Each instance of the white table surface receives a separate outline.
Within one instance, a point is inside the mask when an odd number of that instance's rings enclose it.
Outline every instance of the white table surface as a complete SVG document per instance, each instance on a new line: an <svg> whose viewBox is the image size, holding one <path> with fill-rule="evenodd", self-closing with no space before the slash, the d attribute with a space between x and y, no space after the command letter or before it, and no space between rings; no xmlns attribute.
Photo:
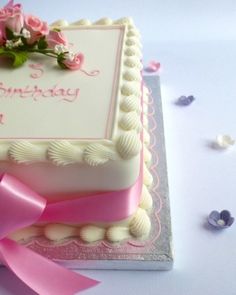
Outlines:
<svg viewBox="0 0 236 295"><path fill-rule="evenodd" d="M236 295L236 222L231 228L216 232L210 231L205 224L206 217L211 210L229 209L236 217L236 147L226 151L213 150L210 145L218 133L227 134L236 137L236 2L232 0L220 1L216 0L194 1L161 1L153 0L139 1L130 0L113 2L106 0L95 1L57 0L22 1L26 11L32 12L51 22L56 19L65 18L71 21L85 17L94 20L105 15L114 18L126 15L132 15L143 35L144 53L144 63L154 58L162 63L161 82L168 163L171 207L175 256L174 270L168 272L116 271L82 271L80 272L102 281L100 285L82 294L144 295L196 295L201 294ZM25 286L3 267L0 271L0 295L31 295L35 294ZM193 94L197 100L188 107L175 106L176 99L183 94L188 95ZM1 5L6 1L0 0ZM68 7L69 2L73 9Z"/></svg>

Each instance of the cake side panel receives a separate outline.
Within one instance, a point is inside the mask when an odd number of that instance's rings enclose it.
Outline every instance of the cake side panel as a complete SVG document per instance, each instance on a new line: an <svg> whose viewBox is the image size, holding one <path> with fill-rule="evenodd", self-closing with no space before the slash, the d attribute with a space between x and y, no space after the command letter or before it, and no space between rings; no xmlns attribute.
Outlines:
<svg viewBox="0 0 236 295"><path fill-rule="evenodd" d="M128 161L121 160L117 161L111 161L104 165L95 167L87 165L78 165L76 164L63 167L58 167L49 163L42 163L30 165L20 165L8 162L0 162L0 173L8 173L14 176L40 194L52 201L70 197L70 195L74 195L76 197L82 193L88 193L100 191L108 191L124 189L129 187L134 184L139 175L140 157L139 155Z"/></svg>

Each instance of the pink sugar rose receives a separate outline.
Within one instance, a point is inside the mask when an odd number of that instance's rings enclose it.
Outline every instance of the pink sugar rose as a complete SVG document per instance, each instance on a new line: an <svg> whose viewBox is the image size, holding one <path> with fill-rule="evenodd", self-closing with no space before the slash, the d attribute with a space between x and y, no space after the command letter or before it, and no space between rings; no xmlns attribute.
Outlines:
<svg viewBox="0 0 236 295"><path fill-rule="evenodd" d="M24 18L20 8L16 7L16 8L7 9L11 11L10 15L7 19L5 23L5 26L13 32L16 33L20 33L21 30L24 24Z"/></svg>
<svg viewBox="0 0 236 295"><path fill-rule="evenodd" d="M37 41L43 36L45 36L49 33L49 29L47 24L48 23L44 22L37 17L32 15L26 15L25 18L25 28L30 32L31 36L28 40L27 40L29 44L32 44Z"/></svg>
<svg viewBox="0 0 236 295"><path fill-rule="evenodd" d="M20 7L18 5L14 5L14 6L5 7L1 9L0 10L0 29L2 37L2 38L6 38L5 33L6 28L7 28L16 33L20 33L24 23L24 19L23 14Z"/></svg>
<svg viewBox="0 0 236 295"><path fill-rule="evenodd" d="M10 0L5 6L4 8L21 8L21 4L14 4L14 0Z"/></svg>
<svg viewBox="0 0 236 295"><path fill-rule="evenodd" d="M52 30L52 32L51 30L47 36L46 40L49 48L50 48L54 49L56 45L62 45L66 47L68 46L68 42L66 37L63 32L59 31L56 31Z"/></svg>
<svg viewBox="0 0 236 295"><path fill-rule="evenodd" d="M78 70L82 67L84 60L84 55L82 53L78 53L76 54L75 54L73 59L68 58L63 61L64 66L69 69L72 70Z"/></svg>
<svg viewBox="0 0 236 295"><path fill-rule="evenodd" d="M0 46L3 45L5 41L3 36L3 32L0 26Z"/></svg>

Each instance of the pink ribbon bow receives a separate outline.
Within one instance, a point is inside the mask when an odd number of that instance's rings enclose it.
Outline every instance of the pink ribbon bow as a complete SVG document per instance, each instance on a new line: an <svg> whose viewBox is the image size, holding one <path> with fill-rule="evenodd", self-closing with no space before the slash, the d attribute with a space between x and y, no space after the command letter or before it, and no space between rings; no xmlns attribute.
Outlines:
<svg viewBox="0 0 236 295"><path fill-rule="evenodd" d="M99 282L68 270L25 247L5 237L14 231L31 225L38 221L46 208L46 200L37 194L10 175L4 174L0 180L0 218L1 222L0 233L0 261L14 273L26 284L37 293L41 295L71 295L91 287L97 285Z"/></svg>

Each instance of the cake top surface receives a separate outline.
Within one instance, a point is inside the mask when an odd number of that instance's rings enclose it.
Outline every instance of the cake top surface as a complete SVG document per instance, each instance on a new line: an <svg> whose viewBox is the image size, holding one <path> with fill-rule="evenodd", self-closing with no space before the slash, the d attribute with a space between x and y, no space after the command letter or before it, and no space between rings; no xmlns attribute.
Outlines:
<svg viewBox="0 0 236 295"><path fill-rule="evenodd" d="M111 139L117 102L119 98L119 88L122 54L125 26L118 25L116 26L73 26L65 28L62 31L70 42L70 47L76 52L82 52L84 60L82 67L77 71L63 70L55 66L55 61L44 56L34 55L21 67L12 70L6 66L1 68L0 90L1 112L4 116L4 124L1 125L0 134L1 139L70 139L84 139L88 140L99 139Z"/></svg>
<svg viewBox="0 0 236 295"><path fill-rule="evenodd" d="M69 41L68 45L75 53L72 59L77 58L80 65L75 68L70 63L67 67L74 70L60 69L53 59L33 52L22 66L14 69L10 68L4 59L0 59L0 65L2 73L0 80L0 99L1 103L0 118L0 160L12 160L17 163L28 163L48 161L57 165L64 165L83 162L93 166L103 164L112 159L130 159L139 154L141 148L140 133L142 128L141 119L141 67L140 58L141 58L139 34L131 19L125 18L115 21L108 18L104 18L92 24L87 20L81 20L72 24L62 21L56 22L50 26L50 32L61 32ZM44 55L55 55L56 50L61 50L61 45L50 52ZM57 63L63 67L67 62L63 59ZM0 45L0 50L7 50Z"/></svg>

